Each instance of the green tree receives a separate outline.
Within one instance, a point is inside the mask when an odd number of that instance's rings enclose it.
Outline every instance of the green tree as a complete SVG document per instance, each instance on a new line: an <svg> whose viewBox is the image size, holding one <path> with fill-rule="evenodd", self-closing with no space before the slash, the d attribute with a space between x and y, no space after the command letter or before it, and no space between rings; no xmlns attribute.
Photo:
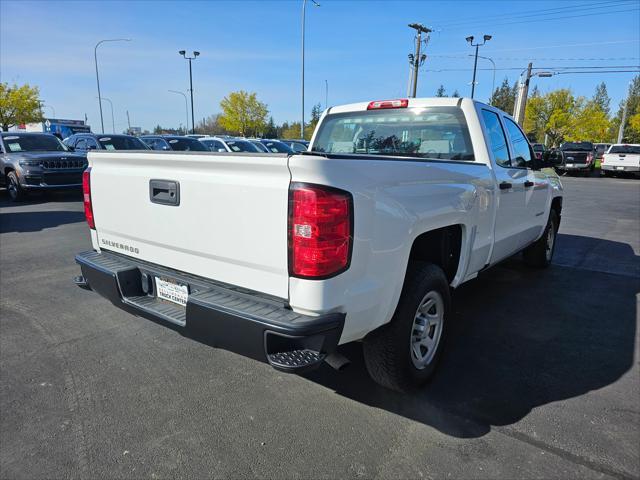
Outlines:
<svg viewBox="0 0 640 480"><path fill-rule="evenodd" d="M455 89L452 95L452 97L457 98L461 97L460 96L460 95L457 89Z"/></svg>
<svg viewBox="0 0 640 480"><path fill-rule="evenodd" d="M441 84L438 88L435 95L437 97L446 97L446 91L443 85Z"/></svg>
<svg viewBox="0 0 640 480"><path fill-rule="evenodd" d="M43 119L39 97L39 89L26 84L19 86L15 84L11 86L7 83L0 83L0 126L4 132L14 126L22 124L41 122Z"/></svg>
<svg viewBox="0 0 640 480"><path fill-rule="evenodd" d="M607 117L610 112L610 98L608 94L607 89L605 82L601 82L596 88L592 101L597 107L604 112Z"/></svg>
<svg viewBox="0 0 640 480"><path fill-rule="evenodd" d="M272 116L270 116L265 128L264 134L265 138L277 138L278 136L278 128L276 125Z"/></svg>
<svg viewBox="0 0 640 480"><path fill-rule="evenodd" d="M322 108L320 103L316 103L318 104L314 105L311 111L311 120L308 125L305 126L305 138L310 139L319 121L322 114ZM309 130L309 132L306 131Z"/></svg>
<svg viewBox="0 0 640 480"><path fill-rule="evenodd" d="M627 98L622 100L619 106L619 109L611 124L611 140L616 141L620 124L622 119L625 102L627 102L627 121L624 128L623 135L623 141L629 143L640 143L640 132L633 127L630 120L636 115L640 113L640 74L632 80L628 91Z"/></svg>
<svg viewBox="0 0 640 480"><path fill-rule="evenodd" d="M602 105L593 101L586 102L583 107L578 99L578 104L579 108L573 121L573 127L572 131L566 138L572 141L582 141L605 142L609 140L610 136L610 122L606 112L602 109Z"/></svg>
<svg viewBox="0 0 640 480"><path fill-rule="evenodd" d="M495 89L491 97L490 102L491 105L510 114L513 113L517 92L517 83L514 83L511 87L508 80L509 79L505 77L501 85Z"/></svg>
<svg viewBox="0 0 640 480"><path fill-rule="evenodd" d="M250 134L257 135L260 130L264 129L268 112L267 105L259 101L256 94L241 90L237 92L232 92L222 100L220 104L222 113L219 119L221 125L230 131L239 133L244 136Z"/></svg>
<svg viewBox="0 0 640 480"><path fill-rule="evenodd" d="M635 135L639 135L640 137L640 113L637 113L629 118L629 126L631 130Z"/></svg>

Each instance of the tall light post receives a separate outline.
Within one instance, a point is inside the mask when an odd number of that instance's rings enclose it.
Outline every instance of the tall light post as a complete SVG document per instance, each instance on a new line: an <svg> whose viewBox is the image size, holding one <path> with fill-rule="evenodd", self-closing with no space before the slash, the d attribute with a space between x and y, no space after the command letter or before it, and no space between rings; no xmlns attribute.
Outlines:
<svg viewBox="0 0 640 480"><path fill-rule="evenodd" d="M193 60L200 55L200 52L194 50L191 57L187 56L185 50L180 50L182 51L177 52L184 57L189 63L189 73L190 85L191 107L191 118L192 134L196 133L195 132L194 110L193 93L192 70L192 60Z"/></svg>
<svg viewBox="0 0 640 480"><path fill-rule="evenodd" d="M301 87L301 123L300 130L301 134L299 138L304 139L304 131L305 109L304 105L305 83L305 20L306 4L307 0L303 0L302 11L302 64ZM320 7L320 4L316 0L311 0L315 7Z"/></svg>
<svg viewBox="0 0 640 480"><path fill-rule="evenodd" d="M108 101L110 105L111 110L112 126L112 133L117 133L115 132L114 113L113 104L111 100L109 98L103 97L102 96L102 100ZM104 128L103 131L102 133L104 133Z"/></svg>
<svg viewBox="0 0 640 480"><path fill-rule="evenodd" d="M473 74L472 85L471 98L474 98L476 79L477 62L479 46L482 46L493 37L490 35L486 35L486 33L483 37L483 42L474 44L473 41L475 36L466 37L466 41L473 47L475 47L475 56Z"/></svg>
<svg viewBox="0 0 640 480"><path fill-rule="evenodd" d="M115 39L104 39L97 42L94 48L94 55L97 85L99 105L100 116L102 133L104 133L104 125L102 107L100 87L99 74L97 56L97 49L101 44L106 42L131 41L131 39L123 38L117 38Z"/></svg>
<svg viewBox="0 0 640 480"><path fill-rule="evenodd" d="M478 58L483 59L490 61L493 67L492 87L490 100L492 99L493 93L495 89L495 83L496 67L495 63L492 58L478 55ZM474 55L470 55L468 56L472 56Z"/></svg>
<svg viewBox="0 0 640 480"><path fill-rule="evenodd" d="M173 90L167 90L170 92L176 94L182 95L184 98L185 103L186 119L186 129L188 132L189 128L189 114L187 98L186 94L184 92Z"/></svg>
<svg viewBox="0 0 640 480"><path fill-rule="evenodd" d="M325 109L329 108L328 107L328 80L325 80Z"/></svg>

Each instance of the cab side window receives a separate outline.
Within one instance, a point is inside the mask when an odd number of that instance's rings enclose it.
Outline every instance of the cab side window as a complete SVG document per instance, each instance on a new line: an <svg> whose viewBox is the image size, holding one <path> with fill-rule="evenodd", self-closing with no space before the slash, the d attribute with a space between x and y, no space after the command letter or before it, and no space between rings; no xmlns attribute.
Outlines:
<svg viewBox="0 0 640 480"><path fill-rule="evenodd" d="M81 138L76 142L75 149L78 150L85 150L87 149L86 140L87 139Z"/></svg>
<svg viewBox="0 0 640 480"><path fill-rule="evenodd" d="M531 149L527 139L519 127L511 120L507 118L504 118L506 127L513 149L513 153L512 166L521 168L525 168L530 165L533 158L531 153Z"/></svg>
<svg viewBox="0 0 640 480"><path fill-rule="evenodd" d="M87 147L85 148L89 148L98 149L98 144L96 140L93 138L89 137L86 139L87 143Z"/></svg>
<svg viewBox="0 0 640 480"><path fill-rule="evenodd" d="M507 168L511 167L511 163L505 134L497 114L491 111L482 109L482 113L488 137L489 145L493 153L496 163L501 166Z"/></svg>

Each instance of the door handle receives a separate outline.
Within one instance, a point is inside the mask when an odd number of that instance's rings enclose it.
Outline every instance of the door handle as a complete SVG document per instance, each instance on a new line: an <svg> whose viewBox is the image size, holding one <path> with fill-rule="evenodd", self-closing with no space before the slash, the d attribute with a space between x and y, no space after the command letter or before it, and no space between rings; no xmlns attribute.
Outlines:
<svg viewBox="0 0 640 480"><path fill-rule="evenodd" d="M179 182L168 180L159 180L153 179L149 181L149 191L150 201L157 204L174 206L178 206L180 202L180 193Z"/></svg>
<svg viewBox="0 0 640 480"><path fill-rule="evenodd" d="M499 184L499 188L502 190L507 190L512 188L512 183L504 181Z"/></svg>
<svg viewBox="0 0 640 480"><path fill-rule="evenodd" d="M524 182L524 187L527 188L534 186L534 182L528 181L528 180Z"/></svg>

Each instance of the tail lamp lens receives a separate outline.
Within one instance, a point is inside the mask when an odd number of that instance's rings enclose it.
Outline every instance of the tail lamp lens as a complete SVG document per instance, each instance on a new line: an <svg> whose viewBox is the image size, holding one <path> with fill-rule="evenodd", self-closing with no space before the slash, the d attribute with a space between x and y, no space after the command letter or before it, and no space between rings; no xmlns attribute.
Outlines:
<svg viewBox="0 0 640 480"><path fill-rule="evenodd" d="M85 217L88 224L91 229L95 229L94 217L92 207L91 199L90 178L90 173L91 169L89 166L83 173L82 177L83 199Z"/></svg>
<svg viewBox="0 0 640 480"><path fill-rule="evenodd" d="M290 190L289 243L289 269L292 276L318 279L333 276L348 268L352 248L353 220L353 203L351 194L344 191L318 185L300 184L293 184Z"/></svg>

